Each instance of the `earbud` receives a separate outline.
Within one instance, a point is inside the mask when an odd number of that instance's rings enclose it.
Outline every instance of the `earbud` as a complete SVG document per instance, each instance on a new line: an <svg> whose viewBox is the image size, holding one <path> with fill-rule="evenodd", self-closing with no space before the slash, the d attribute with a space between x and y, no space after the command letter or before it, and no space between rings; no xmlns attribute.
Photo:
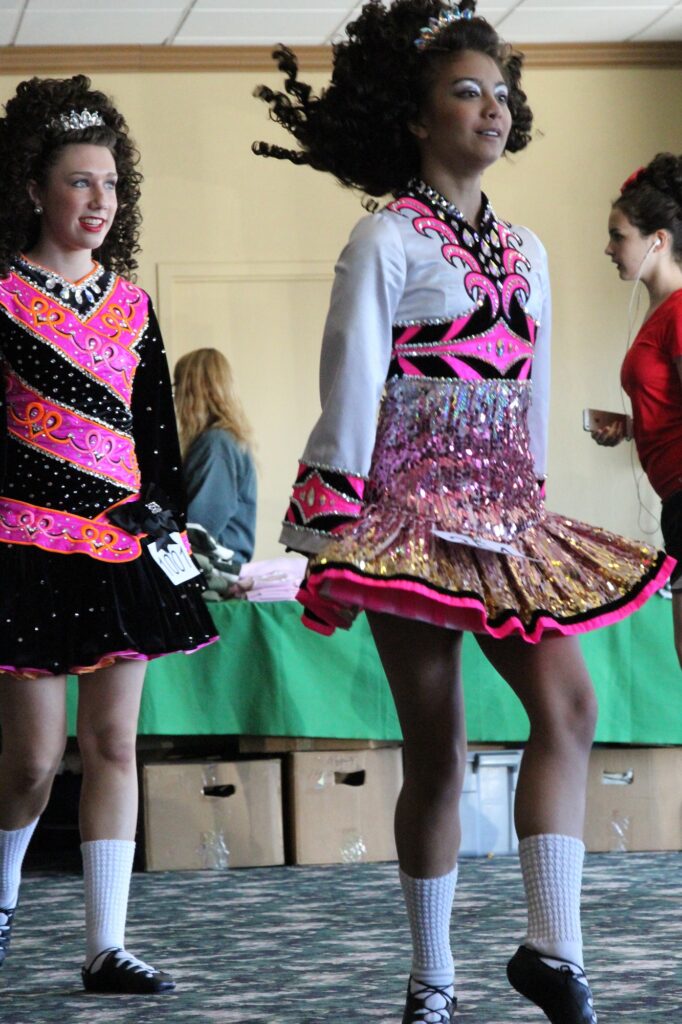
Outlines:
<svg viewBox="0 0 682 1024"><path fill-rule="evenodd" d="M648 251L648 253L650 253L660 248L661 244L661 240L657 239L650 247Z"/></svg>

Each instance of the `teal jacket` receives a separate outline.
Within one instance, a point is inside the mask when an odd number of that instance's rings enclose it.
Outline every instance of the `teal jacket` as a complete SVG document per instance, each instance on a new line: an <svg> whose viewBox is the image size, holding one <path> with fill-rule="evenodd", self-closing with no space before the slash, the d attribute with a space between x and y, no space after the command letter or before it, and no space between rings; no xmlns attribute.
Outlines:
<svg viewBox="0 0 682 1024"><path fill-rule="evenodd" d="M250 451L236 440L230 432L222 429L209 429L197 438L188 450L183 466L188 498L188 522L200 524L222 545L234 551L236 560L243 563L251 560L254 551L257 489L255 466Z"/></svg>

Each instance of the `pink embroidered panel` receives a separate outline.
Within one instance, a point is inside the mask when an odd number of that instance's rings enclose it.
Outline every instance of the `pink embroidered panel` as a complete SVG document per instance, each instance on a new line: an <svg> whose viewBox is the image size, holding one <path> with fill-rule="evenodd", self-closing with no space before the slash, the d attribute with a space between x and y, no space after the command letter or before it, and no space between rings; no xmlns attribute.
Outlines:
<svg viewBox="0 0 682 1024"><path fill-rule="evenodd" d="M132 561L140 556L142 550L139 539L108 523L105 512L92 521L71 513L47 509L3 497L0 501L0 541L11 543L36 545L46 550L62 554L81 553L108 562L116 563Z"/></svg>
<svg viewBox="0 0 682 1024"><path fill-rule="evenodd" d="M299 470L284 522L294 527L312 529L318 532L333 534L340 532L349 522L357 518L361 511L366 480L362 477L314 464L299 463Z"/></svg>
<svg viewBox="0 0 682 1024"><path fill-rule="evenodd" d="M132 438L118 433L52 402L30 389L10 373L7 386L8 430L24 442L53 456L111 480L136 493L140 486L140 475Z"/></svg>
<svg viewBox="0 0 682 1024"><path fill-rule="evenodd" d="M147 323L148 305L145 293L128 282L118 277L110 295L95 314L84 322L74 313L54 299L49 298L15 273L0 282L0 303L14 319L98 380L102 381L126 402L130 402L134 374L139 361L132 348Z"/></svg>

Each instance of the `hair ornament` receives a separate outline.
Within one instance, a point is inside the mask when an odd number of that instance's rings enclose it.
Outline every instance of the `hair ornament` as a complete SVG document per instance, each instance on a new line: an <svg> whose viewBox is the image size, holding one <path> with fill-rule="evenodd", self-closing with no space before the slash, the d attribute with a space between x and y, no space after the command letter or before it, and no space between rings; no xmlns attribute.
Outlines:
<svg viewBox="0 0 682 1024"><path fill-rule="evenodd" d="M428 24L420 29L418 37L414 40L414 44L419 50L423 50L434 44L439 34L452 24L463 19L470 20L475 16L472 8L461 9L461 5L453 0L441 0L443 9L438 16L429 18Z"/></svg>
<svg viewBox="0 0 682 1024"><path fill-rule="evenodd" d="M49 128L68 132L81 130L92 127L101 127L105 126L105 122L101 114L97 111L93 112L87 109L80 111L72 110L67 113L62 113L50 121L47 126Z"/></svg>
<svg viewBox="0 0 682 1024"><path fill-rule="evenodd" d="M622 194L629 188L637 184L647 168L645 166L641 166L635 171L625 180L620 189L620 193Z"/></svg>

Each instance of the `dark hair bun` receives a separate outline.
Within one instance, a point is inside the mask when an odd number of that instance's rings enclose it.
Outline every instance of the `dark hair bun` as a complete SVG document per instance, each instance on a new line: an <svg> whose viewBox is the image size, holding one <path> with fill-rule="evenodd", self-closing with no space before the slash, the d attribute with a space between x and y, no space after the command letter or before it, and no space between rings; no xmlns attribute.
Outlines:
<svg viewBox="0 0 682 1024"><path fill-rule="evenodd" d="M623 186L621 196L614 202L614 208L620 209L645 238L660 230L668 231L672 240L672 249L675 259L682 265L682 157L669 153L659 153L648 165L632 175Z"/></svg>
<svg viewBox="0 0 682 1024"><path fill-rule="evenodd" d="M682 157L667 152L658 154L645 168L639 180L642 183L647 183L676 202L682 210Z"/></svg>

